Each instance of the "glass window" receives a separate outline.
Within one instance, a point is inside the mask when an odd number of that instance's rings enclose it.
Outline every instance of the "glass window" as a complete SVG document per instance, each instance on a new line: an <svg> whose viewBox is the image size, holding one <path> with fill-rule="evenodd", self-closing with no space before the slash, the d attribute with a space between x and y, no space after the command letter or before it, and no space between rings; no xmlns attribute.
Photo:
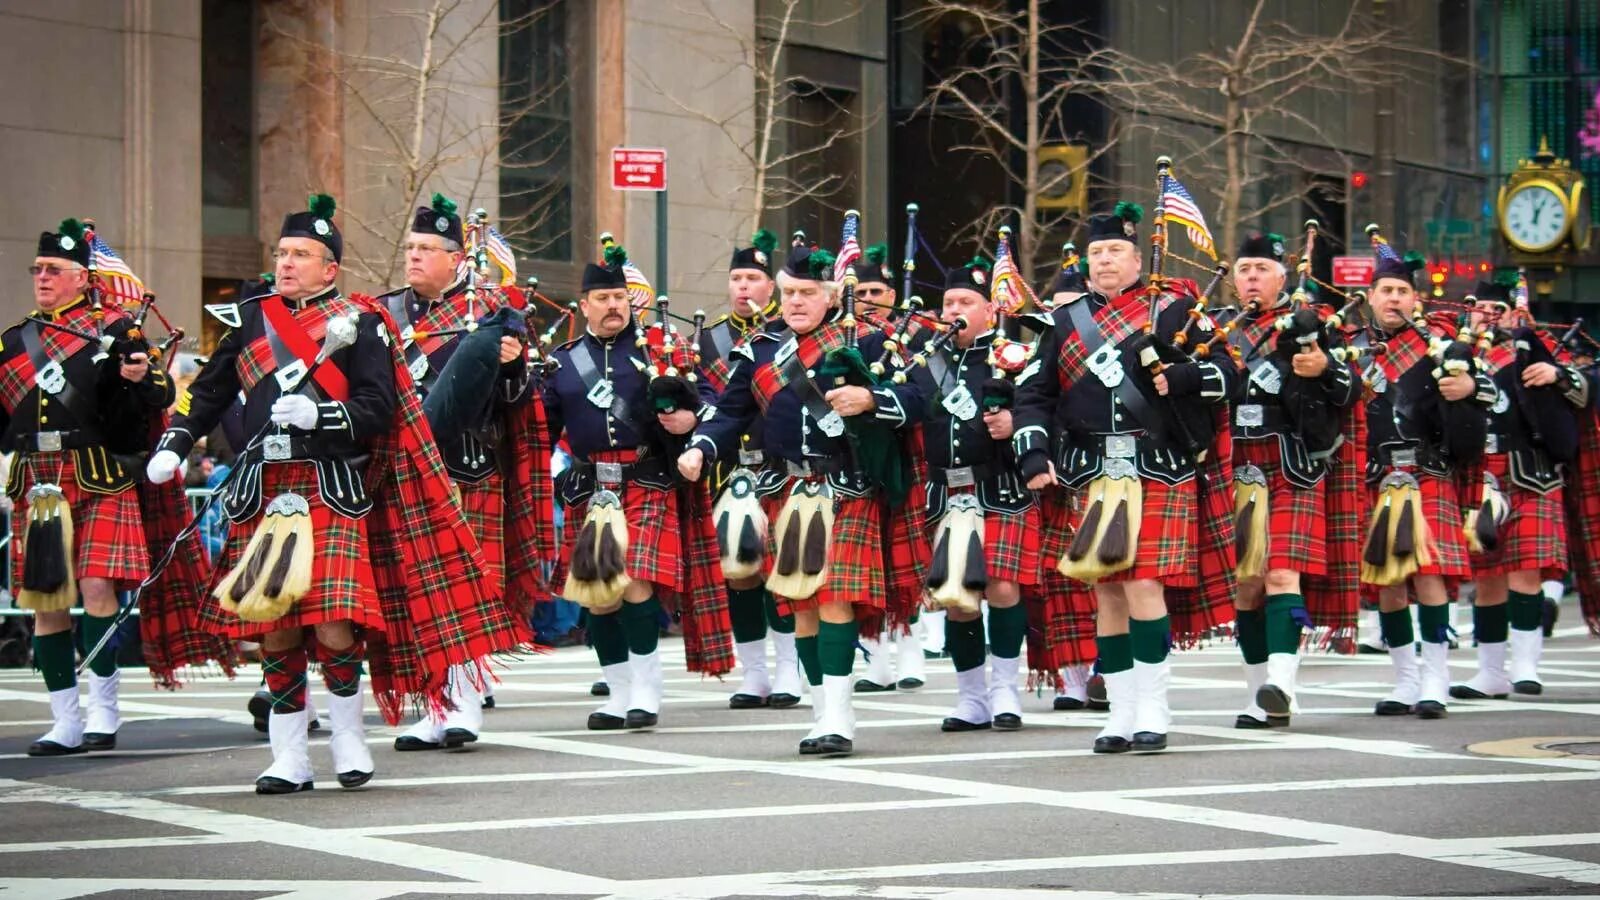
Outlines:
<svg viewBox="0 0 1600 900"><path fill-rule="evenodd" d="M568 4L563 0L500 0L499 76L501 117L499 182L501 229L520 257L567 261L573 257L573 102L569 74L573 60Z"/></svg>
<svg viewBox="0 0 1600 900"><path fill-rule="evenodd" d="M202 233L208 236L249 236L255 233L254 105L255 3L238 0L203 0L201 54L202 154Z"/></svg>

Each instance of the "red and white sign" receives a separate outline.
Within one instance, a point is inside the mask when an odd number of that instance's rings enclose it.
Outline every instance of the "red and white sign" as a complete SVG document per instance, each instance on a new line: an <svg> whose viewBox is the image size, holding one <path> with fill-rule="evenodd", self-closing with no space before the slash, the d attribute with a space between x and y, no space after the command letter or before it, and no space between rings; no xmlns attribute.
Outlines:
<svg viewBox="0 0 1600 900"><path fill-rule="evenodd" d="M1372 256L1335 256L1332 260L1332 278L1334 286L1345 287L1364 287L1370 284L1376 267L1376 258Z"/></svg>
<svg viewBox="0 0 1600 900"><path fill-rule="evenodd" d="M666 189L666 150L659 148L628 148L621 147L612 149L612 189L620 190L662 191Z"/></svg>

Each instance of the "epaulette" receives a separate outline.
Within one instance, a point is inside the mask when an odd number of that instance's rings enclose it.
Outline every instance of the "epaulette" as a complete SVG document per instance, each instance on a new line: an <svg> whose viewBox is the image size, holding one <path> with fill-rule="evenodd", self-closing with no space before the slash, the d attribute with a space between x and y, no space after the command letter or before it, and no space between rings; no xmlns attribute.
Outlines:
<svg viewBox="0 0 1600 900"><path fill-rule="evenodd" d="M231 328L240 328L242 320L241 308L243 304L258 301L261 297L270 295L258 295L248 299L233 303L206 304L203 308L209 314L223 324Z"/></svg>

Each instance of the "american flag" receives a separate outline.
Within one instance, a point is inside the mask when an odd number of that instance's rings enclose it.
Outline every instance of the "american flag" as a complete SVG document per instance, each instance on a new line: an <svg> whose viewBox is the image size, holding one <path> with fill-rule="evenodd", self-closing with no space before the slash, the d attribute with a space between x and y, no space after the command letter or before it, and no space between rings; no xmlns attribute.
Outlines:
<svg viewBox="0 0 1600 900"><path fill-rule="evenodd" d="M498 273L497 284L503 286L516 283L517 277L517 267L515 255L503 236L491 225L485 225L486 235L484 243L492 272ZM469 238L465 249L468 261L472 258L476 250L475 231Z"/></svg>
<svg viewBox="0 0 1600 900"><path fill-rule="evenodd" d="M1214 241L1202 213L1192 195L1176 178L1167 173L1163 178L1161 194L1161 200L1166 218L1184 225L1191 243L1214 260L1216 256Z"/></svg>
<svg viewBox="0 0 1600 900"><path fill-rule="evenodd" d="M1371 235L1371 240L1378 258L1381 260L1388 260L1397 262L1401 261L1401 257L1393 248L1386 239L1374 231Z"/></svg>
<svg viewBox="0 0 1600 900"><path fill-rule="evenodd" d="M859 219L857 215L850 215L846 214L842 232L842 243L840 251L835 261L832 281L842 281L853 265L861 256L861 251L857 238Z"/></svg>
<svg viewBox="0 0 1600 900"><path fill-rule="evenodd" d="M654 303L656 295L649 281L641 270L629 258L623 262L622 270L626 280L632 306L636 310L642 309Z"/></svg>
<svg viewBox="0 0 1600 900"><path fill-rule="evenodd" d="M1037 308L1038 302L1030 287L1018 271L1010 251L1008 238L1002 236L997 247L990 288L990 299L1008 314L1020 313L1030 302Z"/></svg>
<svg viewBox="0 0 1600 900"><path fill-rule="evenodd" d="M92 238L90 246L93 264L97 272L100 285L105 294L121 304L138 304L142 302L145 289L142 282L120 256L96 234Z"/></svg>

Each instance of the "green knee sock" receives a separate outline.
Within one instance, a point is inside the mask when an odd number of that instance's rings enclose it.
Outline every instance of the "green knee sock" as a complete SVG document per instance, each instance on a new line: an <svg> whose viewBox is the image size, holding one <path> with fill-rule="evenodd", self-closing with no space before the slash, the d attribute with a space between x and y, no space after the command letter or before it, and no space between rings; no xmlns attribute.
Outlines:
<svg viewBox="0 0 1600 900"><path fill-rule="evenodd" d="M1306 616L1304 598L1299 594L1275 594L1265 597L1265 639L1268 654L1281 653L1296 654L1300 646L1302 630L1302 618ZM1294 615L1298 609L1300 616Z"/></svg>
<svg viewBox="0 0 1600 900"><path fill-rule="evenodd" d="M1543 612L1543 594L1509 591L1507 609L1510 629L1525 631L1541 630L1542 626Z"/></svg>
<svg viewBox="0 0 1600 900"><path fill-rule="evenodd" d="M818 645L818 654L823 676L849 676L852 672L859 631L857 623L853 621L846 623L834 623L824 621L819 624Z"/></svg>
<svg viewBox="0 0 1600 900"><path fill-rule="evenodd" d="M985 661L984 632L981 618L968 621L958 621L947 616L945 623L945 648L951 658L956 672L965 671L983 666Z"/></svg>
<svg viewBox="0 0 1600 900"><path fill-rule="evenodd" d="M813 687L819 687L822 682L822 671L820 662L819 639L817 635L796 637L796 652L806 677L807 683Z"/></svg>
<svg viewBox="0 0 1600 900"><path fill-rule="evenodd" d="M1236 614L1236 622L1235 631L1237 643L1245 663L1250 665L1263 664L1267 661L1268 651L1267 646L1266 615L1263 609L1237 609Z"/></svg>
<svg viewBox="0 0 1600 900"><path fill-rule="evenodd" d="M77 682L75 668L75 654L71 630L45 635L36 635L33 639L33 665L41 674L48 690L53 691L76 687Z"/></svg>
<svg viewBox="0 0 1600 900"><path fill-rule="evenodd" d="M740 643L763 641L766 636L767 627L764 597L765 591L759 587L744 589L728 588L729 609L734 641Z"/></svg>
<svg viewBox="0 0 1600 900"><path fill-rule="evenodd" d="M1390 648L1398 648L1415 643L1415 633L1409 608L1403 608L1395 611L1380 611L1380 631L1384 644Z"/></svg>
<svg viewBox="0 0 1600 900"><path fill-rule="evenodd" d="M776 598L763 587L764 607L768 627L771 631L784 634L793 634L795 630L795 622L793 614L779 615Z"/></svg>
<svg viewBox="0 0 1600 900"><path fill-rule="evenodd" d="M106 633L112 629L116 620L115 616L102 617L86 614L82 618L82 634L85 653L93 649ZM114 637L90 662L90 671L100 677L109 677L117 671L117 641Z"/></svg>
<svg viewBox="0 0 1600 900"><path fill-rule="evenodd" d="M1450 607L1448 603L1439 606L1418 605L1418 624L1423 642L1436 643L1447 643L1449 638Z"/></svg>
<svg viewBox="0 0 1600 900"><path fill-rule="evenodd" d="M630 654L645 656L655 651L659 640L660 630L658 615L661 607L659 601L653 596L640 603L624 603L620 612Z"/></svg>
<svg viewBox="0 0 1600 900"><path fill-rule="evenodd" d="M991 652L998 657L1009 659L1019 657L1026 634L1027 624L1027 615L1025 607L1020 602L1014 606L1002 608L989 606L988 632Z"/></svg>
<svg viewBox="0 0 1600 900"><path fill-rule="evenodd" d="M1490 606L1473 606L1473 620L1474 636L1479 644L1505 643L1508 638L1508 616L1507 603Z"/></svg>
<svg viewBox="0 0 1600 900"><path fill-rule="evenodd" d="M599 662L603 667L628 662L628 642L622 620L622 612L619 610L605 615L588 614L588 635Z"/></svg>
<svg viewBox="0 0 1600 900"><path fill-rule="evenodd" d="M1166 615L1154 620L1129 619L1132 654L1135 661L1150 664L1161 663L1167 659L1170 639L1170 619Z"/></svg>
<svg viewBox="0 0 1600 900"><path fill-rule="evenodd" d="M1103 676L1131 670L1134 662L1131 636L1128 634L1096 636L1098 670Z"/></svg>

